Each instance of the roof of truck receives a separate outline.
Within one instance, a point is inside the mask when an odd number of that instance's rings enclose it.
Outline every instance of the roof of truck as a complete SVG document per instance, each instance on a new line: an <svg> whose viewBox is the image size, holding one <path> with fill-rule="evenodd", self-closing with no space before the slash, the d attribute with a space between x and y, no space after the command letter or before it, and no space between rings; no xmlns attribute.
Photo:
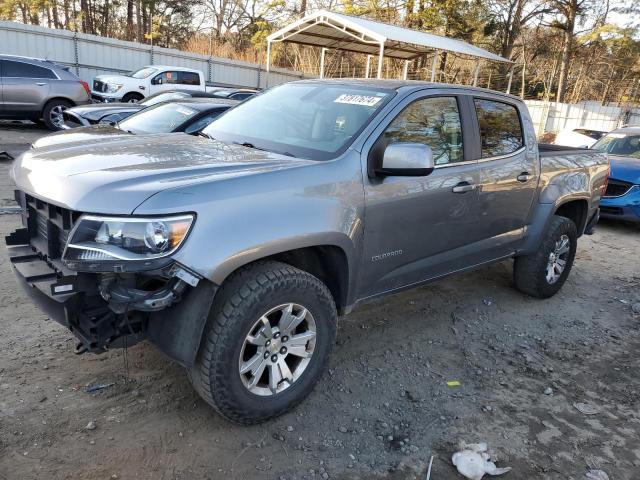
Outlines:
<svg viewBox="0 0 640 480"><path fill-rule="evenodd" d="M351 78L347 79L343 78L331 79L312 79L300 80L290 83L322 83L338 85L351 85L396 90L398 91L402 89L413 90L423 89L427 88L432 89L457 89L503 96L511 99L515 99L521 101L520 97L502 92L474 86L423 81L417 80L376 79L369 79Z"/></svg>
<svg viewBox="0 0 640 480"><path fill-rule="evenodd" d="M619 128L615 129L607 133L612 133L625 134L636 135L640 134L640 125L636 126L626 126Z"/></svg>
<svg viewBox="0 0 640 480"><path fill-rule="evenodd" d="M146 65L140 68L145 68L166 69L170 69L176 71L184 71L202 73L201 70L185 67L174 66L168 65Z"/></svg>

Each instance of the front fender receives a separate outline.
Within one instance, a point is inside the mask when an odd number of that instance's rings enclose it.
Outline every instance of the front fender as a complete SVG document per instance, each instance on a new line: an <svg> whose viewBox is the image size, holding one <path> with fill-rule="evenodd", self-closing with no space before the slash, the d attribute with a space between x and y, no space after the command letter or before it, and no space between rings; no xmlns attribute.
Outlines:
<svg viewBox="0 0 640 480"><path fill-rule="evenodd" d="M230 274L243 265L275 254L312 246L335 246L343 251L348 262L350 279L357 278L358 252L363 230L362 223L364 197L359 158L350 153L337 160L325 162L313 162L300 167L233 178L165 190L151 197L135 210L135 214L150 215L194 211L197 216L192 231L182 247L174 256L177 261L219 286Z"/></svg>

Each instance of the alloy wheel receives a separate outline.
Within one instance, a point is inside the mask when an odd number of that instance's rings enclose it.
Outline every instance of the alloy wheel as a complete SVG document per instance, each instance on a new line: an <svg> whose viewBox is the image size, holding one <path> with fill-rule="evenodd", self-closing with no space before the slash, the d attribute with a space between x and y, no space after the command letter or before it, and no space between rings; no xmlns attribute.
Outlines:
<svg viewBox="0 0 640 480"><path fill-rule="evenodd" d="M316 342L316 323L310 311L303 306L293 303L288 303L276 307L263 314L252 326L244 341L240 354L238 367L242 383L251 393L262 396L270 396L280 393L295 383L307 368L314 353Z"/></svg>
<svg viewBox="0 0 640 480"><path fill-rule="evenodd" d="M50 111L49 115L51 122L54 126L61 129L64 122L63 113L68 107L61 105L55 105Z"/></svg>
<svg viewBox="0 0 640 480"><path fill-rule="evenodd" d="M554 250L549 254L546 272L546 279L549 284L553 284L558 281L565 269L571 246L568 235L564 234L556 241Z"/></svg>

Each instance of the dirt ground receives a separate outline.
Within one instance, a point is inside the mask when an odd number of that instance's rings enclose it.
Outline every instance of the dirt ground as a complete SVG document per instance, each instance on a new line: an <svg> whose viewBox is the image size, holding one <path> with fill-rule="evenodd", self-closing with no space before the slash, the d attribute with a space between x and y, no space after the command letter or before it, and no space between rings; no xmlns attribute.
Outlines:
<svg viewBox="0 0 640 480"><path fill-rule="evenodd" d="M215 414L191 389L183 370L146 344L97 356L73 354L74 340L64 328L47 320L18 290L5 255L0 253L0 479L327 479L425 479L429 460L433 456L432 480L459 479L450 459L459 442L487 441L499 466L513 467L504 479L584 479L588 469L603 469L612 480L640 478L640 315L633 315L632 305L640 302L640 227L602 222L593 236L581 238L575 266L564 289L554 298L542 301L526 297L513 289L509 261L366 304L341 320L330 367L311 396L294 411L274 421L254 427L233 426ZM11 197L7 162L0 161L0 207ZM0 214L0 235L7 235L19 220L18 215ZM25 132L0 127L0 143ZM584 403L596 410L590 416L580 412L575 405ZM86 388L98 385L110 385L89 394Z"/></svg>

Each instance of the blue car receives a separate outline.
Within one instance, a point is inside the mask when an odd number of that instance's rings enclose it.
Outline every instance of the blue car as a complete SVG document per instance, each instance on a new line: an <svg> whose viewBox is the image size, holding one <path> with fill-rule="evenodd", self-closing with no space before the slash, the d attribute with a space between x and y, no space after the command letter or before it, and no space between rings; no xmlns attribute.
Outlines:
<svg viewBox="0 0 640 480"><path fill-rule="evenodd" d="M638 127L626 127L614 130L597 141L591 148L601 150L609 153L611 164L611 171L608 186L600 205L600 213L601 217L609 218L640 223L640 126Z"/></svg>

